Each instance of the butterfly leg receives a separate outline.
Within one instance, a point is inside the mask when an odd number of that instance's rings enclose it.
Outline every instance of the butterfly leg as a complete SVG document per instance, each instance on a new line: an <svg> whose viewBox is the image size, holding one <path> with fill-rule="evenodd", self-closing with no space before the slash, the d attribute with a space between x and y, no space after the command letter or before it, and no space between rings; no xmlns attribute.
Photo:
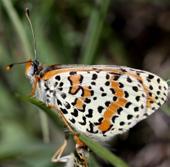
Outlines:
<svg viewBox="0 0 170 167"><path fill-rule="evenodd" d="M62 120L64 124L73 135L77 133L75 131L68 122L63 114L60 110L55 107L57 106L49 105L48 107L53 110L57 112L55 113L58 113L58 115Z"/></svg>
<svg viewBox="0 0 170 167"><path fill-rule="evenodd" d="M62 113L60 111L60 115L64 123L64 124L73 135L78 133L75 132L75 131L68 122Z"/></svg>
<svg viewBox="0 0 170 167"><path fill-rule="evenodd" d="M82 148L86 147L85 143L81 141L78 135L79 134L74 134L74 138L76 145L76 150L78 148Z"/></svg>
<svg viewBox="0 0 170 167"><path fill-rule="evenodd" d="M81 141L78 135L74 135L74 139L76 143L76 151L80 165L80 166L87 167L88 167L89 152L89 150L85 143Z"/></svg>
<svg viewBox="0 0 170 167"><path fill-rule="evenodd" d="M56 162L60 161L60 159L67 145L68 140L69 136L69 131L68 130L63 132L65 132L65 136L64 143L60 146L59 150L58 148L57 150L54 154L51 160L51 161L55 163Z"/></svg>
<svg viewBox="0 0 170 167"><path fill-rule="evenodd" d="M62 120L64 124L68 129L69 130L65 131L65 138L64 142L60 148L56 151L51 160L53 162L59 162L62 155L67 145L68 139L69 134L68 136L69 132L70 133L74 136L78 135L77 134L77 133L71 126L66 119L63 114L60 110L57 110L55 106L49 106L50 108L56 111L58 111L56 112L60 115L59 116Z"/></svg>

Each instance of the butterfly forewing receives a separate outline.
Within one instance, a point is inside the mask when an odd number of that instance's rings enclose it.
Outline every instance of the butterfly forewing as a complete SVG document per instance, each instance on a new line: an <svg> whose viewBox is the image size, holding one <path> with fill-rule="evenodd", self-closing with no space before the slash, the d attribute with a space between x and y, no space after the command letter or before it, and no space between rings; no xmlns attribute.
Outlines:
<svg viewBox="0 0 170 167"><path fill-rule="evenodd" d="M159 108L163 104L167 97L168 87L165 81L164 81L159 77L151 73L124 67L104 67L96 66L91 67L87 66L82 68L78 67L74 67L55 70L52 71L52 76L46 73L40 81L39 85L41 85L41 93L37 94L41 100L45 101L47 104L55 106L62 111L66 119L76 130L99 140L105 140L110 138L117 134L124 132L135 125L136 123L145 118Z"/></svg>

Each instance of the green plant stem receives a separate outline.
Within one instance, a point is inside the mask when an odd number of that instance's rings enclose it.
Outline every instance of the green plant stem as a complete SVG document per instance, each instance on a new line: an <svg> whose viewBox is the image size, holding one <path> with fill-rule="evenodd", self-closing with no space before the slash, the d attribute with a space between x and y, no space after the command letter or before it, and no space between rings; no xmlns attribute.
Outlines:
<svg viewBox="0 0 170 167"><path fill-rule="evenodd" d="M99 39L102 31L103 25L105 18L105 17L107 13L110 2L110 0L100 0L98 5L97 3L91 14L89 22L88 27L86 34L85 39L82 46L81 54L82 58L82 62L80 63L88 64L92 64L94 60L95 53L98 47Z"/></svg>
<svg viewBox="0 0 170 167"><path fill-rule="evenodd" d="M41 125L42 133L44 143L49 143L50 140L49 135L50 137L49 130L48 119L46 115L44 114L46 113L44 113L39 110L40 117L40 121Z"/></svg>
<svg viewBox="0 0 170 167"><path fill-rule="evenodd" d="M23 45L23 49L25 53L25 58L30 59L32 54L31 55L31 51L29 43L27 39L26 34L24 30L23 26L15 10L12 5L11 1L9 0L2 0L2 2L6 11L10 18L18 34L22 44Z"/></svg>
<svg viewBox="0 0 170 167"><path fill-rule="evenodd" d="M31 103L41 109L40 112L42 111L48 115L48 116L53 122L56 127L58 127L62 125L60 119L58 118L56 113L48 108L44 103L38 100L33 97L28 96L24 96L16 95L17 98L24 101Z"/></svg>

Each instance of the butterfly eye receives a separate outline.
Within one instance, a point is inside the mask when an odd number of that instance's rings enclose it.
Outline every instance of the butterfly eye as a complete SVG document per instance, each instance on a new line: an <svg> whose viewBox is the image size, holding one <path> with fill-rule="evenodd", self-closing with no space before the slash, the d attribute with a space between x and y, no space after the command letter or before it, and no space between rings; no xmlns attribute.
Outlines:
<svg viewBox="0 0 170 167"><path fill-rule="evenodd" d="M34 69L33 74L37 74L37 73L39 70L39 64L40 64L38 60L34 60L32 63L33 69L33 71Z"/></svg>
<svg viewBox="0 0 170 167"><path fill-rule="evenodd" d="M37 67L39 66L39 61L38 60L34 60L32 63L32 66L36 68Z"/></svg>
<svg viewBox="0 0 170 167"><path fill-rule="evenodd" d="M34 60L33 62L36 66L40 66L38 65L40 64L38 60Z"/></svg>

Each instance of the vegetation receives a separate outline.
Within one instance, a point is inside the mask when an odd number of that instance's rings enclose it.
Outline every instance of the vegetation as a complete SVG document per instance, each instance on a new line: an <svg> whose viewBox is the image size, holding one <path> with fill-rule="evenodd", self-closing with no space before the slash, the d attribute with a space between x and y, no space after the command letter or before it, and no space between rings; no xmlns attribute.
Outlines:
<svg viewBox="0 0 170 167"><path fill-rule="evenodd" d="M52 164L50 160L57 147L61 145L64 137L63 132L64 129L62 125L51 111L34 99L26 97L31 93L31 87L24 75L24 66L16 66L12 71L8 72L4 70L5 65L15 62L26 60L34 57L32 44L33 44L31 32L24 13L26 7L31 8L31 18L35 29L38 55L39 60L44 64L80 64L112 64L129 66L146 70L156 73L166 79L170 79L170 49L169 45L170 41L170 25L169 14L170 5L169 1L162 1L158 0L150 1L143 0L141 1L133 0L130 4L128 0L121 1L119 0L112 1L108 0L103 1L79 0L81 1L69 0L60 1L50 0L25 1L13 0L0 0L0 73L0 104L1 108L0 113L0 166L7 167L42 167L63 166L63 164ZM140 123L127 133L118 137L114 140L107 144L114 154L112 156L108 150L100 151L105 149L82 135L81 138L93 150L95 157L92 161L97 158L98 165L103 166L109 166L110 163L122 167L128 165L134 167L165 166L169 167L168 152L170 145L169 123L170 101L148 119ZM74 150L74 144L71 140L66 152L66 155ZM48 118L43 114L47 112ZM95 162L90 162L94 167ZM124 160L126 162L121 161L118 157ZM96 146L96 152L93 146ZM53 119L53 123L49 118Z"/></svg>

